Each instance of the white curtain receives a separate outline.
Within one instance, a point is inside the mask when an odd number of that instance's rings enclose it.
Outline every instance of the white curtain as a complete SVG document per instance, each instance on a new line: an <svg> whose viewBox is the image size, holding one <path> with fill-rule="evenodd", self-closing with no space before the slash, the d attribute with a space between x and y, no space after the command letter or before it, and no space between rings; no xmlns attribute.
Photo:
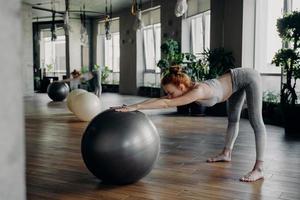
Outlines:
<svg viewBox="0 0 300 200"><path fill-rule="evenodd" d="M191 19L186 20L190 20L190 47L190 52L196 55L200 55L205 49L209 49L210 47L210 11L206 11L206 12L199 14L195 16L191 17Z"/></svg>
<svg viewBox="0 0 300 200"><path fill-rule="evenodd" d="M160 24L154 24L156 25L152 25L148 26L142 30L143 32L143 42L144 48L143 46L144 54L144 58L145 66L146 70L152 70L157 71L159 68L156 67L156 65L160 59L161 55L160 51L161 39L161 35L160 37L161 31Z"/></svg>

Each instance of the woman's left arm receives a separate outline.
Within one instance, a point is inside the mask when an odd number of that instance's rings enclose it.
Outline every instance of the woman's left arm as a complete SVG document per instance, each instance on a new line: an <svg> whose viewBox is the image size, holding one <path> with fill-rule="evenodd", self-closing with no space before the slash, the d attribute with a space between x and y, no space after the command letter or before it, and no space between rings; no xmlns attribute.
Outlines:
<svg viewBox="0 0 300 200"><path fill-rule="evenodd" d="M198 87L190 91L179 97L174 98L170 99L164 98L154 99L150 101L146 101L139 103L127 106L117 109L115 110L118 111L125 112L138 110L151 109L160 109L174 107L182 105L188 104L195 101L200 99L204 99L205 97L202 87Z"/></svg>

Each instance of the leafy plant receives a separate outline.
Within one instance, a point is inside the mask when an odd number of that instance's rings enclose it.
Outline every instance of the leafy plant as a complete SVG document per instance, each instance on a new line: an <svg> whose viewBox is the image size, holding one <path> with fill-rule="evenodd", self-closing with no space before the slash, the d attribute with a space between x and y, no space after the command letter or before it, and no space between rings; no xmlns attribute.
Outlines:
<svg viewBox="0 0 300 200"><path fill-rule="evenodd" d="M54 67L53 68L53 64L47 64L46 66L47 72L49 72L53 71Z"/></svg>
<svg viewBox="0 0 300 200"><path fill-rule="evenodd" d="M176 65L180 65L185 73L186 73L190 76L193 81L199 81L203 80L207 71L207 68L205 64L200 60L196 58L196 56L191 53L181 53L180 46L178 42L172 39L167 39L161 46L161 50L163 57L158 63L157 66L160 68L163 75L169 73L169 68L172 66Z"/></svg>
<svg viewBox="0 0 300 200"><path fill-rule="evenodd" d="M89 67L87 66L83 66L81 69L81 73L83 74L89 72Z"/></svg>
<svg viewBox="0 0 300 200"><path fill-rule="evenodd" d="M108 82L108 80L107 79L112 72L111 68L110 70L108 66L104 66L102 69L101 74L101 82L105 84L109 83Z"/></svg>
<svg viewBox="0 0 300 200"><path fill-rule="evenodd" d="M264 91L263 94L263 102L274 103L276 104L279 103L280 99L280 95L277 93L273 91Z"/></svg>
<svg viewBox="0 0 300 200"><path fill-rule="evenodd" d="M274 56L272 63L277 66L282 68L282 76L286 76L286 81L282 83L281 94L280 100L282 105L285 106L290 105L294 106L297 101L297 95L295 89L296 85L296 81L300 78L300 57L299 53L300 47L300 12L295 11L282 17L277 20L277 30L280 36L285 43L285 47L279 50Z"/></svg>
<svg viewBox="0 0 300 200"><path fill-rule="evenodd" d="M206 79L209 79L216 78L221 75L225 73L228 70L232 68L235 68L235 63L234 65L235 60L231 51L228 51L223 48L217 48L215 49L205 50L203 54L204 56L204 62L206 62L209 67L209 72L206 76Z"/></svg>
<svg viewBox="0 0 300 200"><path fill-rule="evenodd" d="M201 81L205 79L210 79L215 78L223 74L230 68L235 68L234 62L235 60L233 56L231 51L228 51L223 48L218 48L209 50L205 50L201 58L197 58L194 54L190 53L180 53L180 46L178 42L172 39L167 39L161 46L161 50L164 57L159 61L157 65L161 70L163 75L169 72L169 68L174 65L180 65L186 73L190 76L193 81Z"/></svg>

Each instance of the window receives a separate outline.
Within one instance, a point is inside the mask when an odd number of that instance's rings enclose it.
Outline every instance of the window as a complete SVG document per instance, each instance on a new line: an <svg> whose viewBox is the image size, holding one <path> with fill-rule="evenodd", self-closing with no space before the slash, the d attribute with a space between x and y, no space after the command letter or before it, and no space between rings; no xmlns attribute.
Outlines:
<svg viewBox="0 0 300 200"><path fill-rule="evenodd" d="M111 35L111 39L109 40L108 41L105 37L104 40L104 49L105 47L104 56L104 60L105 66L109 66L107 67L114 72L119 72L120 70L120 46L119 42L120 40L120 36L119 32L115 33L112 33Z"/></svg>
<svg viewBox="0 0 300 200"><path fill-rule="evenodd" d="M300 1L298 0L292 0L292 10L295 11L300 11Z"/></svg>
<svg viewBox="0 0 300 200"><path fill-rule="evenodd" d="M161 26L160 24L156 24L154 25L150 25L144 28L143 31L144 50L145 70L146 71L150 71L159 72L159 68L156 65L160 59L161 55L160 47L161 43Z"/></svg>
<svg viewBox="0 0 300 200"><path fill-rule="evenodd" d="M289 12L300 9L300 1L298 0L286 1L288 0L266 0L261 2L257 4L256 15L255 53L255 68L262 73L272 73L277 74L281 73L281 69L271 64L273 58L276 52L282 47L283 43L281 39L278 34L276 25L277 19L282 17L285 12Z"/></svg>
<svg viewBox="0 0 300 200"><path fill-rule="evenodd" d="M196 0L188 0L188 9L185 17L182 21L182 52L186 52L193 53L196 57L200 57L205 50L210 48L210 0L204 0L200 1Z"/></svg>
<svg viewBox="0 0 300 200"><path fill-rule="evenodd" d="M156 87L160 87L160 69L156 66L161 57L161 52L160 48L161 44L161 35L160 12L160 7L155 7L148 10L143 11L142 16L142 20L145 26L141 30L137 31L137 49L143 50L137 52L138 61L136 65L143 66L143 86ZM139 59L140 56L143 59Z"/></svg>
<svg viewBox="0 0 300 200"><path fill-rule="evenodd" d="M108 78L106 80L102 80L102 83L114 84L118 84L119 82L120 64L120 41L119 22L119 18L114 18L116 19L112 19L110 29L111 35L111 39L106 39L105 32L104 21L99 22L98 28L97 45L97 64L102 68L106 65L110 71L109 74Z"/></svg>
<svg viewBox="0 0 300 200"><path fill-rule="evenodd" d="M191 41L191 52L197 56L200 56L203 52L204 50L209 48L210 46L210 11L206 11L208 12L203 13L191 18L190 22L191 24Z"/></svg>
<svg viewBox="0 0 300 200"><path fill-rule="evenodd" d="M204 50L210 48L210 11L205 11L205 12L198 14L188 18L182 20L182 52L188 52L193 53L196 57L200 57Z"/></svg>
<svg viewBox="0 0 300 200"><path fill-rule="evenodd" d="M66 74L66 68L65 49L65 38L64 33L62 30L58 30L56 34L57 34L57 38L55 41L51 41L51 34L50 30L42 30L41 32L40 49L40 62L46 73L46 76L58 76L61 80L62 76Z"/></svg>

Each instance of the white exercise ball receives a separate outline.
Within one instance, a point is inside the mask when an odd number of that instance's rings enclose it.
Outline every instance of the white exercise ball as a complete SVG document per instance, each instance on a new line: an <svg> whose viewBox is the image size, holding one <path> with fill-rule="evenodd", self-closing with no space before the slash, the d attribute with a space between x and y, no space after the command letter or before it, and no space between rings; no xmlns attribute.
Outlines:
<svg viewBox="0 0 300 200"><path fill-rule="evenodd" d="M83 93L87 92L86 90L80 89L74 89L76 90L72 90L67 97L67 106L70 111L73 112L72 110L72 106L73 98L74 100L76 96Z"/></svg>
<svg viewBox="0 0 300 200"><path fill-rule="evenodd" d="M89 121L95 117L95 116L101 112L100 101L100 100L96 95L92 93L86 92L87 93L83 93L76 95L76 98L72 99L71 110L72 108L73 112L80 120L85 121Z"/></svg>

